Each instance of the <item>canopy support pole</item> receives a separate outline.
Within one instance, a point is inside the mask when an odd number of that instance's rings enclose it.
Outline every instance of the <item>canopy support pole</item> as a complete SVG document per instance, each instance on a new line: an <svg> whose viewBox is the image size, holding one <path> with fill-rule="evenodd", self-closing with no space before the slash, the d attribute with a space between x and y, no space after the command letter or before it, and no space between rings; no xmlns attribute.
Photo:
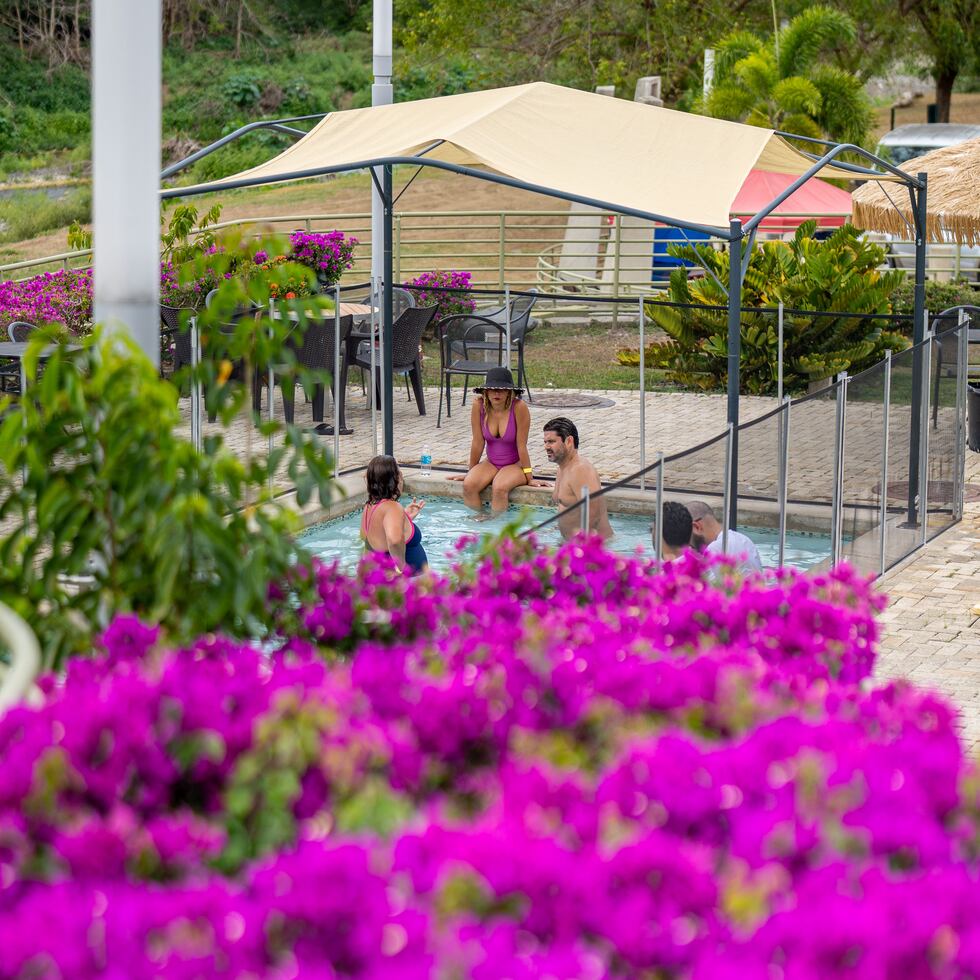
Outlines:
<svg viewBox="0 0 980 980"><path fill-rule="evenodd" d="M916 189L909 187L909 192L912 197L915 232L915 263L913 325L913 372L911 402L909 468L907 514L907 521L910 526L916 525L918 507L921 440L921 417L923 350L922 345L925 335L925 298L927 199L927 173L918 173L920 187Z"/></svg>
<svg viewBox="0 0 980 980"><path fill-rule="evenodd" d="M740 327L742 282L743 278L742 251L743 230L741 221L737 218L730 221L729 254L728 319L728 341L727 420L731 428L731 463L728 475L730 481L727 491L728 512L726 526L733 528L737 526L738 442L740 375Z"/></svg>
<svg viewBox="0 0 980 980"><path fill-rule="evenodd" d="M393 168L391 164L384 164L383 171L382 204L383 208L383 246L384 252L382 329L382 355L383 413L384 454L394 456L393 439L393 381L392 368L393 310Z"/></svg>

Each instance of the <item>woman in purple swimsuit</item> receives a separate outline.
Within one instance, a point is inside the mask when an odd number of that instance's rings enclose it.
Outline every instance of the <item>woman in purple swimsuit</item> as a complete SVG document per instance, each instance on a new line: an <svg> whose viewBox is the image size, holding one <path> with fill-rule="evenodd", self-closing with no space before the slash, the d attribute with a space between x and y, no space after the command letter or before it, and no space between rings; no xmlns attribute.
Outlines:
<svg viewBox="0 0 980 980"><path fill-rule="evenodd" d="M530 422L530 410L520 398L523 390L515 386L511 371L504 367L488 370L484 386L473 389L479 396L474 399L471 412L472 440L469 461L469 472L464 476L450 476L449 480L462 480L464 501L473 510L482 511L481 492L488 486L492 487L491 508L494 513L506 511L509 501L509 492L516 487L543 485L532 480L532 470L527 445ZM486 459L481 461L485 447Z"/></svg>

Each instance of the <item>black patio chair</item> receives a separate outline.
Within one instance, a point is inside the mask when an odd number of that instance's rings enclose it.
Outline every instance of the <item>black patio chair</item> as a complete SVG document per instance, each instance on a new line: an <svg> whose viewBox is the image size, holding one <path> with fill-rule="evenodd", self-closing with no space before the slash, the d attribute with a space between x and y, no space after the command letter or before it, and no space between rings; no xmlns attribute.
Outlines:
<svg viewBox="0 0 980 980"><path fill-rule="evenodd" d="M417 307L416 299L412 292L403 287L393 286L392 290L393 300L393 321L397 321L400 316L408 309ZM372 305L372 296L370 293L358 302L364 305ZM380 291L374 299L379 307L383 301L383 283Z"/></svg>
<svg viewBox="0 0 980 980"><path fill-rule="evenodd" d="M21 366L19 360L0 365L0 390L11 393L20 393L20 376ZM25 321L12 321L7 328L9 340L16 343L27 342L31 334L38 329L35 325Z"/></svg>
<svg viewBox="0 0 980 980"><path fill-rule="evenodd" d="M335 367L335 341L336 325L333 315L324 316L319 308L298 308L297 314L306 329L297 329L287 341L287 345L294 355L296 364L309 370L328 371L332 377ZM282 390L285 419L287 423L293 423L295 410L294 393L298 377L287 366L273 367L273 373ZM312 414L315 422L322 422L324 418L325 386L321 381L314 386L312 401ZM253 406L256 411L261 411L262 388L268 389L268 371L257 371L253 391ZM347 337L353 325L353 317L349 315L340 318L340 348L342 357L342 384L346 381L346 366L343 362L343 356ZM342 390L341 399L345 396Z"/></svg>
<svg viewBox="0 0 980 980"><path fill-rule="evenodd" d="M444 318L439 322L440 336L440 400L437 427L441 426L441 415L443 392L446 399L447 417L451 417L451 378L457 375L465 377L476 376L482 378L490 368L502 366L505 356L506 329L494 320L474 314L455 314ZM493 345L489 339L495 330L497 334L497 343Z"/></svg>
<svg viewBox="0 0 980 980"><path fill-rule="evenodd" d="M436 306L422 308L410 307L405 309L392 326L392 373L404 375L411 383L420 415L426 415L422 382L420 344L424 330L431 322L437 310ZM370 370L371 364L370 350L367 346L368 342L363 343L353 362L363 370ZM375 358L375 398L377 399L381 382L381 367Z"/></svg>
<svg viewBox="0 0 980 980"><path fill-rule="evenodd" d="M24 321L15 320L8 324L7 330L10 341L15 343L26 342L30 339L30 334L38 329L34 324Z"/></svg>
<svg viewBox="0 0 980 980"><path fill-rule="evenodd" d="M192 364L192 351L191 336L188 321L194 312L192 308L175 307L160 303L161 337L170 340L173 345L172 363L173 373Z"/></svg>
<svg viewBox="0 0 980 980"><path fill-rule="evenodd" d="M522 295L514 298L510 305L510 321L511 351L517 353L517 384L524 388L529 402L533 404L533 398L527 379L525 367L525 344L527 335L537 327L537 321L531 318L531 312L537 299L537 290L531 289L532 295ZM506 307L503 306L491 311L477 311L473 314L493 321L505 330L507 322ZM493 351L497 349L498 344L496 336L489 335L482 345L478 342L469 343L468 348L471 353L478 350ZM468 378L464 383L463 405L465 404L468 387Z"/></svg>
<svg viewBox="0 0 980 980"><path fill-rule="evenodd" d="M393 308L392 315L394 324L406 310L417 306L415 297L409 290L402 287L394 286L392 290L393 298ZM369 293L359 301L362 305L376 305L380 306L383 302L383 284L382 289L376 297ZM365 369L361 368L360 373L362 393L365 393ZM411 399L411 391L409 387L409 377L406 372L405 378L409 401Z"/></svg>

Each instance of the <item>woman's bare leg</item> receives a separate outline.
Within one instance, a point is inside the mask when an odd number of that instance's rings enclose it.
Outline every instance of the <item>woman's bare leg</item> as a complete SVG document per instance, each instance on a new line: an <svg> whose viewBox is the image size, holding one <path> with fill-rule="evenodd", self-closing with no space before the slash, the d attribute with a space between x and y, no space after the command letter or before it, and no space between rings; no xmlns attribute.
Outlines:
<svg viewBox="0 0 980 980"><path fill-rule="evenodd" d="M492 489L491 510L496 514L505 511L509 505L509 494L512 489L527 484L527 478L519 464L512 464L499 469L492 481Z"/></svg>
<svg viewBox="0 0 980 980"><path fill-rule="evenodd" d="M480 493L494 481L498 471L496 467L488 461L481 461L469 471L463 481L463 499L467 506L478 512L482 510L482 503L480 499Z"/></svg>

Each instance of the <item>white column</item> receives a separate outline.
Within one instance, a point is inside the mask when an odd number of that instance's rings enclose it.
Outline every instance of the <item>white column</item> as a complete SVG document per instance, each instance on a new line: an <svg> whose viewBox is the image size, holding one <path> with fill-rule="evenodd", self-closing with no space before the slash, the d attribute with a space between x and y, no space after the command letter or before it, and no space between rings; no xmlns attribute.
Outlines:
<svg viewBox="0 0 980 980"><path fill-rule="evenodd" d="M704 52L703 77L703 98L707 99L713 86L714 78L715 54L715 50L711 48L707 48Z"/></svg>
<svg viewBox="0 0 980 980"><path fill-rule="evenodd" d="M155 365L159 363L159 309L161 70L161 0L94 0L92 18L93 213L94 255L94 313L96 321L127 330Z"/></svg>
<svg viewBox="0 0 980 980"><path fill-rule="evenodd" d="M372 86L372 106L393 104L393 88L391 83L392 69L392 0L373 0L373 66L374 82ZM372 180L372 254L371 277L380 280L384 278L383 235L383 206L375 185ZM382 179L382 168L375 168L375 175L379 183Z"/></svg>

